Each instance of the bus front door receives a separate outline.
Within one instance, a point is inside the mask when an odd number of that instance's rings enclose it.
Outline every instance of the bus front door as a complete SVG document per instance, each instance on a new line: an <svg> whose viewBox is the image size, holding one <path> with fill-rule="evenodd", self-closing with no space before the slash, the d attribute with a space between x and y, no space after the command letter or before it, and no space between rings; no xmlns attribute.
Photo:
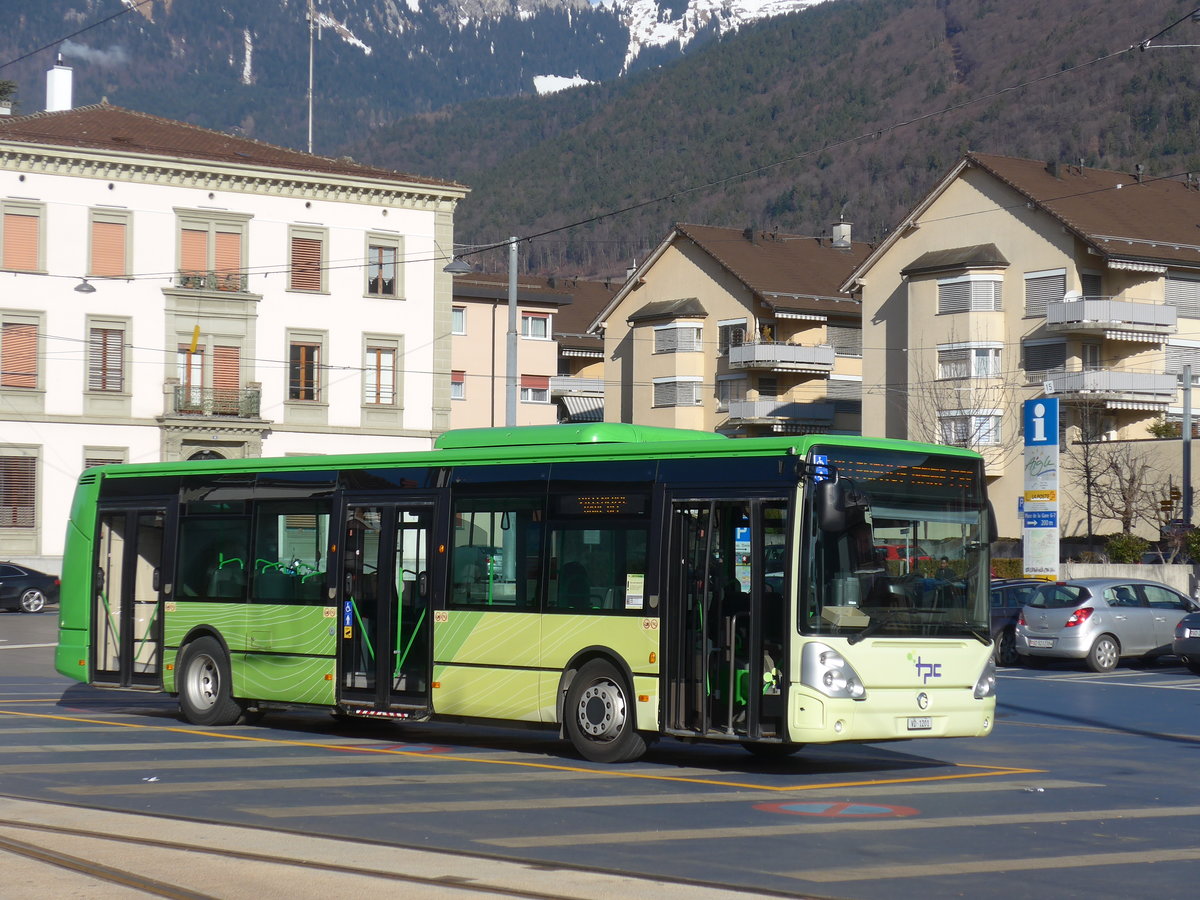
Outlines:
<svg viewBox="0 0 1200 900"><path fill-rule="evenodd" d="M670 560L664 626L666 630L667 726L668 733L745 740L781 740L784 734L782 691L785 680L781 668L786 657L785 580L786 502L780 499L740 499L675 500L671 510Z"/></svg>
<svg viewBox="0 0 1200 900"><path fill-rule="evenodd" d="M161 687L161 599L163 591L163 551L167 517L165 507L101 510L97 535L92 617L93 679L96 683L126 687Z"/></svg>
<svg viewBox="0 0 1200 900"><path fill-rule="evenodd" d="M417 715L428 708L431 651L430 594L430 548L434 508L431 503L348 505L343 536L338 673L340 704L349 711L391 712L397 715Z"/></svg>

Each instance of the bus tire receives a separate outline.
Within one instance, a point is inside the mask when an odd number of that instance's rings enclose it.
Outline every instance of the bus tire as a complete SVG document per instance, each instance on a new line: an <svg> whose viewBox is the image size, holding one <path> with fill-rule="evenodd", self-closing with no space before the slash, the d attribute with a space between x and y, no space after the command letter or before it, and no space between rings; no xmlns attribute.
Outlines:
<svg viewBox="0 0 1200 900"><path fill-rule="evenodd" d="M764 760L780 760L790 757L803 749L804 745L795 743L784 743L754 742L742 742L742 747L754 757Z"/></svg>
<svg viewBox="0 0 1200 900"><path fill-rule="evenodd" d="M242 716L243 708L232 698L230 666L226 653L215 638L203 636L187 644L180 654L179 673L179 705L184 718L192 724L207 726L232 725Z"/></svg>
<svg viewBox="0 0 1200 900"><path fill-rule="evenodd" d="M642 756L647 746L645 738L636 730L635 709L623 678L609 661L595 659L582 666L570 684L564 708L565 730L574 747L584 757L594 762L613 763L632 761Z"/></svg>

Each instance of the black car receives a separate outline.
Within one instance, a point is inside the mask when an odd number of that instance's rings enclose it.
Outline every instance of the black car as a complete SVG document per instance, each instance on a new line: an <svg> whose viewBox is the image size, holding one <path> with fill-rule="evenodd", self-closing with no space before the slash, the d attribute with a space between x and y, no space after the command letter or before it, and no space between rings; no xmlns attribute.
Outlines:
<svg viewBox="0 0 1200 900"><path fill-rule="evenodd" d="M57 576L50 575L21 565L3 561L0 565L0 609L11 609L29 613L41 613L48 602L57 602L59 594L60 580Z"/></svg>
<svg viewBox="0 0 1200 900"><path fill-rule="evenodd" d="M1021 610L1026 604L1028 596L1045 582L1029 579L992 579L990 585L991 631L995 647L994 657L997 665L1012 666L1019 664L1020 660L1015 647L1015 626Z"/></svg>

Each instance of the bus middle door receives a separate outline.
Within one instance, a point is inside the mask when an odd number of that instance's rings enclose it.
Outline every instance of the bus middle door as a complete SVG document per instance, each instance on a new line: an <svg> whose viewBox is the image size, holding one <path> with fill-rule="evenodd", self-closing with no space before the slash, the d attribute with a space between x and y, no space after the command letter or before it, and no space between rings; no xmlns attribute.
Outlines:
<svg viewBox="0 0 1200 900"><path fill-rule="evenodd" d="M363 710L419 715L429 707L431 626L430 621L430 552L434 507L432 502L347 504L342 551L338 671L340 703L350 711Z"/></svg>

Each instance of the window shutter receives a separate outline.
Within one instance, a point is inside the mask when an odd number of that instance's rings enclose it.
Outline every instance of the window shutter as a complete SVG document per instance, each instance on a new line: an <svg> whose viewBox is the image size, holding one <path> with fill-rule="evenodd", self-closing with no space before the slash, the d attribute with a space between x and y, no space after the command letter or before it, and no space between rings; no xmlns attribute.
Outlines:
<svg viewBox="0 0 1200 900"><path fill-rule="evenodd" d="M322 239L293 236L291 240L292 267L290 281L290 289L301 291L320 291L322 287L321 261L322 257Z"/></svg>
<svg viewBox="0 0 1200 900"><path fill-rule="evenodd" d="M827 325L827 342L834 347L835 355L858 357L862 356L862 328L856 328L832 325Z"/></svg>
<svg viewBox="0 0 1200 900"><path fill-rule="evenodd" d="M185 275L201 275L208 272L208 234L206 230L182 228L180 232L180 272Z"/></svg>
<svg viewBox="0 0 1200 900"><path fill-rule="evenodd" d="M1065 273L1059 274L1025 278L1026 316L1046 316L1048 302L1062 300L1065 293Z"/></svg>
<svg viewBox="0 0 1200 900"><path fill-rule="evenodd" d="M1081 273L1081 282L1082 292L1085 297L1102 297L1102 276L1094 273Z"/></svg>
<svg viewBox="0 0 1200 900"><path fill-rule="evenodd" d="M1025 357L1024 368L1027 373L1038 373L1065 367L1066 355L1066 343L1052 343L1048 344L1025 345L1023 349Z"/></svg>
<svg viewBox="0 0 1200 900"><path fill-rule="evenodd" d="M1168 276L1165 285L1165 294L1167 302L1174 304L1177 308L1179 317L1194 318L1200 318L1200 279L1190 279Z"/></svg>
<svg viewBox="0 0 1200 900"><path fill-rule="evenodd" d="M212 376L213 398L215 406L223 412L236 414L239 405L240 379L240 348L236 346L213 346L213 367Z"/></svg>
<svg viewBox="0 0 1200 900"><path fill-rule="evenodd" d="M5 213L3 224L3 267L11 270L38 271L38 242L39 216L19 213Z"/></svg>
<svg viewBox="0 0 1200 900"><path fill-rule="evenodd" d="M654 384L654 391L653 406L674 406L676 403L677 391L677 382L660 382Z"/></svg>
<svg viewBox="0 0 1200 900"><path fill-rule="evenodd" d="M215 271L218 277L217 286L219 290L236 291L242 290L244 281L242 273L241 246L241 233L218 231L215 235L214 249Z"/></svg>
<svg viewBox="0 0 1200 900"><path fill-rule="evenodd" d="M955 349L938 351L939 378L967 378L970 374L970 359L971 351L967 349Z"/></svg>
<svg viewBox="0 0 1200 900"><path fill-rule="evenodd" d="M0 460L0 527L10 527L33 528L36 524L36 500L35 493L37 460L33 457L2 456Z"/></svg>
<svg viewBox="0 0 1200 900"><path fill-rule="evenodd" d="M123 377L123 330L112 328L92 328L90 335L88 381L88 391L120 392L124 390Z"/></svg>
<svg viewBox="0 0 1200 900"><path fill-rule="evenodd" d="M4 322L0 334L0 386L15 388L37 388L37 326L33 324L9 322Z"/></svg>
<svg viewBox="0 0 1200 900"><path fill-rule="evenodd" d="M970 306L970 283L963 281L950 283L939 283L938 288L938 314L954 313L967 311Z"/></svg>
<svg viewBox="0 0 1200 900"><path fill-rule="evenodd" d="M550 382L549 376L531 375L522 375L520 383L521 388L540 390L549 390Z"/></svg>
<svg viewBox="0 0 1200 900"><path fill-rule="evenodd" d="M91 274L98 276L118 277L126 275L126 223L94 221L91 224Z"/></svg>

